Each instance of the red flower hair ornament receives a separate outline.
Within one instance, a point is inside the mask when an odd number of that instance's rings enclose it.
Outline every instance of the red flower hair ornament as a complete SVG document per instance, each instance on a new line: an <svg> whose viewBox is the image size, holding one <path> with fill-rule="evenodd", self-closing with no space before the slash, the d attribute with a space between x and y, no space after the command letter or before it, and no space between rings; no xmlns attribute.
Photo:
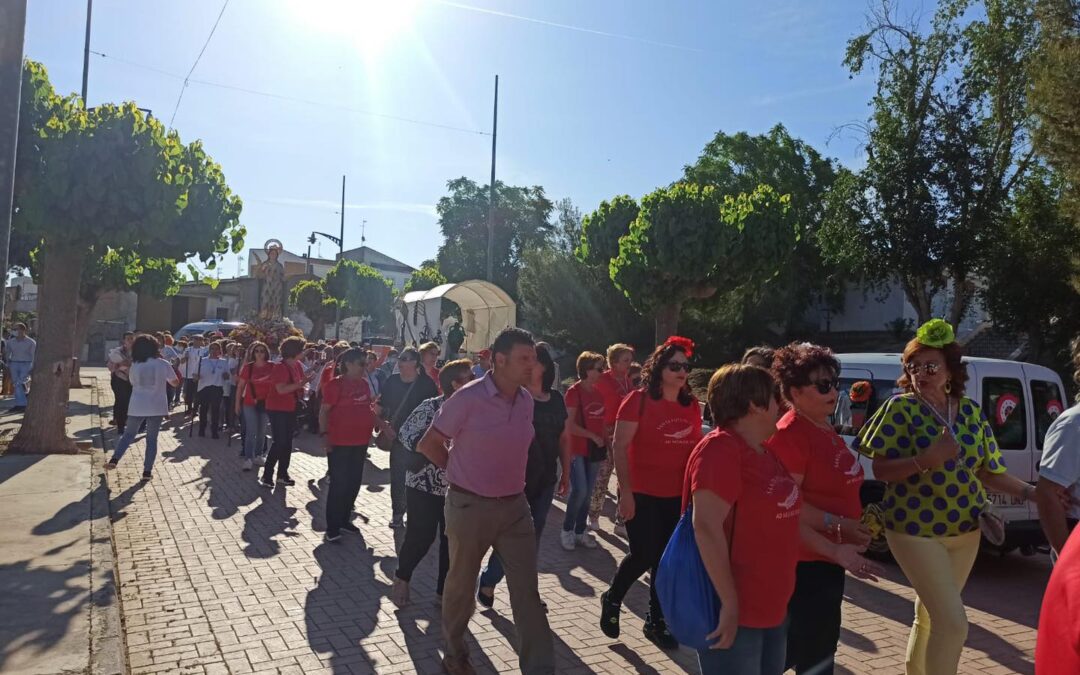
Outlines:
<svg viewBox="0 0 1080 675"><path fill-rule="evenodd" d="M670 336L664 344L665 347L672 346L682 349L686 354L687 358L692 358L694 353L695 343L691 339L679 336Z"/></svg>

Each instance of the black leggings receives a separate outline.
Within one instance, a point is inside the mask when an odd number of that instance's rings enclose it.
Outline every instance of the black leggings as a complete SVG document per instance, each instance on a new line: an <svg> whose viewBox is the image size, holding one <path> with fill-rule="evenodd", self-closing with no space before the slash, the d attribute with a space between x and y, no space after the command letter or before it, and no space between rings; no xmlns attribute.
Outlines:
<svg viewBox="0 0 1080 675"><path fill-rule="evenodd" d="M612 581L608 596L610 602L621 603L627 592L646 570L651 572L650 593L650 615L653 620L662 618L663 614L654 587L657 567L667 544L681 516L681 497L657 497L639 493L633 493L635 504L635 516L625 523L629 545L629 553L622 561Z"/></svg>
<svg viewBox="0 0 1080 675"><path fill-rule="evenodd" d="M348 524L357 497L361 487L364 468L367 460L367 446L333 446L327 456L329 471L329 486L326 507L327 534L338 534L342 525Z"/></svg>
<svg viewBox="0 0 1080 675"><path fill-rule="evenodd" d="M132 387L129 382L113 374L110 379L110 385L114 395L114 417L119 433L121 433L125 430L129 406L132 393Z"/></svg>
<svg viewBox="0 0 1080 675"><path fill-rule="evenodd" d="M445 531L445 520L444 515L445 497L424 492L411 487L405 488L407 504L407 523L405 537L398 557L397 578L409 582L416 567L426 554L434 540L437 530L439 535L439 558L436 594L442 595L445 580L449 567L449 557L448 542Z"/></svg>
<svg viewBox="0 0 1080 675"><path fill-rule="evenodd" d="M295 411L268 411L272 436L272 442L263 472L263 479L268 481L273 479L275 466L277 466L277 475L279 479L289 478L289 468L293 446L294 433L296 426L296 416Z"/></svg>
<svg viewBox="0 0 1080 675"><path fill-rule="evenodd" d="M836 564L820 561L804 561L798 563L794 593L789 603L789 619L786 666L795 670L797 674L831 675L834 671L834 660L840 634L841 622L841 609L845 586L845 570Z"/></svg>

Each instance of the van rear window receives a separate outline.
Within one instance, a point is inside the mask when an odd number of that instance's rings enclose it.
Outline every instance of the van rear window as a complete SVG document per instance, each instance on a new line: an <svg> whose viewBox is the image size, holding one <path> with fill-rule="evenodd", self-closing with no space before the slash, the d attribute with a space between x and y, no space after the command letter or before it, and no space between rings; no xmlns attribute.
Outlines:
<svg viewBox="0 0 1080 675"><path fill-rule="evenodd" d="M856 435L868 419L875 413L877 409L899 391L894 381L882 380L867 381L855 378L841 378L840 394L832 421L838 432L845 435Z"/></svg>
<svg viewBox="0 0 1080 675"><path fill-rule="evenodd" d="M982 407L1001 449L1012 450L1025 449L1027 445L1027 413L1025 405L1025 396L1022 383L1019 379L989 377L982 380Z"/></svg>

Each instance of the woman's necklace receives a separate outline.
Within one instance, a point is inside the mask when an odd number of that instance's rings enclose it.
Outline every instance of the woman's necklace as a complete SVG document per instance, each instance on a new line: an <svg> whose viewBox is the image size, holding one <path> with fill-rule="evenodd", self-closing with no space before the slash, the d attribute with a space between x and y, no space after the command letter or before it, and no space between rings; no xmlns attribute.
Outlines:
<svg viewBox="0 0 1080 675"><path fill-rule="evenodd" d="M922 397L923 402L928 406L942 426L944 431L953 434L952 427L954 422L953 417L953 398L947 395L947 409L946 407L947 416L943 416L938 408L927 399Z"/></svg>
<svg viewBox="0 0 1080 675"><path fill-rule="evenodd" d="M796 414L811 424L823 434L827 436L834 448L844 446L843 440L835 431L831 426L821 424L796 408Z"/></svg>

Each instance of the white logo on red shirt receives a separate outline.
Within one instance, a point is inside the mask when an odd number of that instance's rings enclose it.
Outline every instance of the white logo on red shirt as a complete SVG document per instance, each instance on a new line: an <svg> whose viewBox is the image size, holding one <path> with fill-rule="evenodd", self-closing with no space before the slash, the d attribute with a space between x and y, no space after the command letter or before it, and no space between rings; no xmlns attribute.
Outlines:
<svg viewBox="0 0 1080 675"><path fill-rule="evenodd" d="M670 441L675 442L683 441L694 432L695 426L683 418L675 417L677 418L670 418L660 423L657 427L657 431Z"/></svg>
<svg viewBox="0 0 1080 675"><path fill-rule="evenodd" d="M586 404L584 409L586 414L590 417L597 418L602 418L605 413L605 407L603 403L595 402L591 402Z"/></svg>
<svg viewBox="0 0 1080 675"><path fill-rule="evenodd" d="M860 462L856 459L854 455L846 450L838 450L835 455L834 460L834 468L842 472L845 477L856 478L862 476L863 472ZM844 462L845 458L849 464L845 470L840 467Z"/></svg>

